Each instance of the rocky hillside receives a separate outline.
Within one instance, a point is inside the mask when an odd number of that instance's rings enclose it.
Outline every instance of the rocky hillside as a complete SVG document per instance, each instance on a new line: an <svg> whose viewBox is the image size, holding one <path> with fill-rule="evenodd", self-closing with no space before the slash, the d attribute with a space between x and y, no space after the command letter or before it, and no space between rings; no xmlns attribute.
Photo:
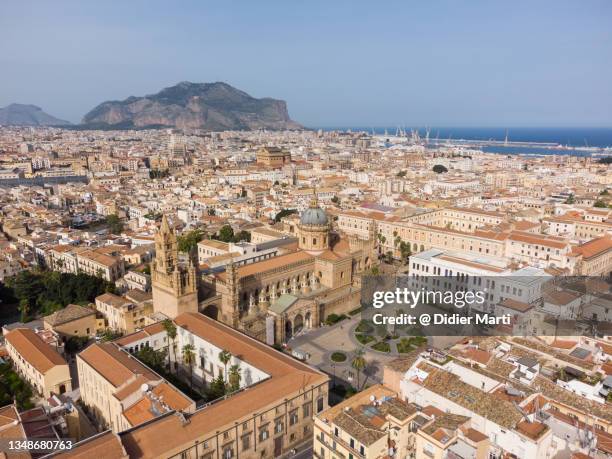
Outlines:
<svg viewBox="0 0 612 459"><path fill-rule="evenodd" d="M139 97L130 97L122 101L108 101L99 105L84 116L83 125L99 128L119 128L174 127L182 129L201 129L213 131L226 130L249 130L262 128L273 129L297 129L302 127L289 118L285 101L269 98L257 99L225 83L198 83L182 82L175 86L164 89L156 94Z"/></svg>
<svg viewBox="0 0 612 459"><path fill-rule="evenodd" d="M0 108L0 125L27 126L54 126L69 125L70 122L56 118L46 113L39 107L34 105L20 104L11 104L3 108Z"/></svg>

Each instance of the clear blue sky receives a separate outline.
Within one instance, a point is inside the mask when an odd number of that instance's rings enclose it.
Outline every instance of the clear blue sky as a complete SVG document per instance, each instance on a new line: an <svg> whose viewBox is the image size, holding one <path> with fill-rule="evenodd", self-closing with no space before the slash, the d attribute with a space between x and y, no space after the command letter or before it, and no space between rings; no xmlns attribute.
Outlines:
<svg viewBox="0 0 612 459"><path fill-rule="evenodd" d="M0 107L12 102L37 104L53 115L75 122L101 101L151 93L184 80L199 82L225 81L257 97L267 96L286 99L292 118L308 126L612 126L612 0L528 0L326 1L251 0L239 1L53 1L1 0L0 5Z"/></svg>

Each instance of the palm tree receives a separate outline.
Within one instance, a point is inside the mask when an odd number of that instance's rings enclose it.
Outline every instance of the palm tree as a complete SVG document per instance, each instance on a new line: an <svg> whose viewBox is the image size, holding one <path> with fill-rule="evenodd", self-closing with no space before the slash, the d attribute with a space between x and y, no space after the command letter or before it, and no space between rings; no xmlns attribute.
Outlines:
<svg viewBox="0 0 612 459"><path fill-rule="evenodd" d="M241 377L241 368L236 363L230 367L228 376L230 388L231 392L237 391L240 387Z"/></svg>
<svg viewBox="0 0 612 459"><path fill-rule="evenodd" d="M169 319L165 319L163 322L163 327L167 334L168 339L172 342L172 347L174 354L174 359L176 362L176 345L175 341L177 336L177 332L176 325ZM170 372L172 372L172 368L170 356L170 351L168 351L168 361L170 369Z"/></svg>
<svg viewBox="0 0 612 459"><path fill-rule="evenodd" d="M190 386L193 390L193 367L195 360L195 347L191 344L187 344L183 346L182 351L183 363L189 366L190 370Z"/></svg>
<svg viewBox="0 0 612 459"><path fill-rule="evenodd" d="M229 351L225 350L222 350L219 354L219 359L224 365L224 378L226 385L228 381L227 376L227 366L231 359L232 355Z"/></svg>
<svg viewBox="0 0 612 459"><path fill-rule="evenodd" d="M363 348L360 348L355 351L353 359L351 363L352 367L357 371L357 390L360 391L360 372L366 367L365 352Z"/></svg>

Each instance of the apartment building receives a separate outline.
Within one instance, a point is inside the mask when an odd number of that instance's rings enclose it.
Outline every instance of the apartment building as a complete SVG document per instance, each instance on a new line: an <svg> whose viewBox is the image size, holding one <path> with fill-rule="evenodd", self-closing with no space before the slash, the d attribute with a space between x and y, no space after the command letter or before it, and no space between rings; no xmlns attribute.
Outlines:
<svg viewBox="0 0 612 459"><path fill-rule="evenodd" d="M314 422L313 455L318 459L346 458L351 459L371 459L383 457L408 457L414 446L414 426L413 421L417 415L417 408L398 398L396 393L379 384L370 387L335 406L315 415Z"/></svg>
<svg viewBox="0 0 612 459"><path fill-rule="evenodd" d="M125 262L120 254L123 248L116 246L108 246L92 249L85 247L76 247L69 245L57 245L50 248L47 252L47 263L51 270L76 274L82 272L94 276L100 277L110 282L114 282L125 274Z"/></svg>
<svg viewBox="0 0 612 459"><path fill-rule="evenodd" d="M6 343L6 349L17 373L21 375L42 397L50 397L52 393L61 394L72 390L72 383L68 364L58 352L42 340L35 331L25 328L18 328L10 331L4 335Z"/></svg>
<svg viewBox="0 0 612 459"><path fill-rule="evenodd" d="M100 277L109 282L114 282L125 274L125 262L118 254L112 250L102 249L95 249L93 250L85 250L77 254L77 266L78 272L83 272L90 275Z"/></svg>
<svg viewBox="0 0 612 459"><path fill-rule="evenodd" d="M81 391L81 399L91 415L97 421L99 426L109 428L114 432L122 431L151 420L162 414L175 411L190 412L195 411L195 402L189 398L127 352L114 343L95 343L77 355L77 367Z"/></svg>
<svg viewBox="0 0 612 459"><path fill-rule="evenodd" d="M414 458L419 459L490 459L490 442L487 436L471 427L471 418L469 417L442 411L433 407L428 407L423 410L427 422L416 430L415 437Z"/></svg>
<svg viewBox="0 0 612 459"><path fill-rule="evenodd" d="M153 311L153 304L150 295L146 295L142 302L137 300L141 298L134 299L127 296L121 296L111 293L105 293L95 298L95 307L105 318L107 328L123 334L129 334L147 325L147 318Z"/></svg>
<svg viewBox="0 0 612 459"><path fill-rule="evenodd" d="M527 232L517 231L512 231L509 235L506 241L506 256L510 259L536 266L539 265L544 267L553 266L560 268L566 268L572 273L575 261L571 256L572 247L569 240L563 237L546 235L539 235Z"/></svg>
<svg viewBox="0 0 612 459"><path fill-rule="evenodd" d="M577 258L576 275L608 277L612 276L612 236L603 236L592 240L573 248L572 254Z"/></svg>
<svg viewBox="0 0 612 459"><path fill-rule="evenodd" d="M511 397L515 393L497 380L468 368L458 365L441 365L433 361L420 357L406 373L401 383L401 396L407 401L421 407L431 406L443 412L469 418L471 427L490 439L489 457L501 457L505 453L523 459L546 457L554 448L552 444L552 432L549 427L536 417L527 415L527 407L534 397Z"/></svg>

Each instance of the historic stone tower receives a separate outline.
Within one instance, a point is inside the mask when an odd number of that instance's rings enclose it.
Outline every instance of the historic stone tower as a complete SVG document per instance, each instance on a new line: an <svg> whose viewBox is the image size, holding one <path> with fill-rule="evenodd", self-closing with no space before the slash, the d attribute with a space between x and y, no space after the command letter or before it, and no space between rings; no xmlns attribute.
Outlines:
<svg viewBox="0 0 612 459"><path fill-rule="evenodd" d="M155 237L156 256L152 263L151 275L152 279L152 290L154 311L162 313L170 318L174 318L183 312L198 312L197 282L196 269L191 260L182 265L179 260L176 236L168 223L165 214L162 219L160 228Z"/></svg>

